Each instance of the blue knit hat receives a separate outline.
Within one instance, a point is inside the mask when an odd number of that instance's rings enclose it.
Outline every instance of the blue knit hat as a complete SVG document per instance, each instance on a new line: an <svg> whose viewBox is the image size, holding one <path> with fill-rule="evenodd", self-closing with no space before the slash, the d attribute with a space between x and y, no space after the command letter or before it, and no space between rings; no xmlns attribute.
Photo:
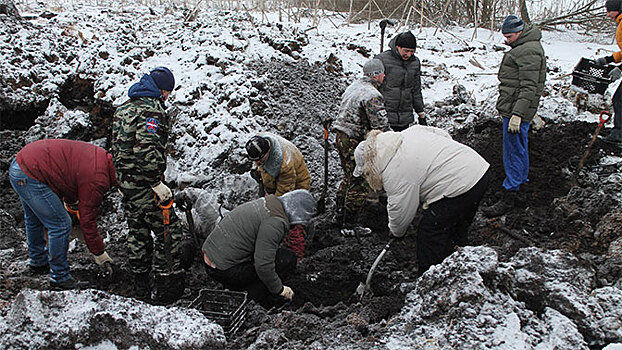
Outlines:
<svg viewBox="0 0 622 350"><path fill-rule="evenodd" d="M154 68L150 73L151 78L153 79L159 89L167 91L173 91L175 85L175 81L174 77L172 73L168 68L161 66Z"/></svg>
<svg viewBox="0 0 622 350"><path fill-rule="evenodd" d="M622 1L620 0L607 0L605 4L606 10L607 11L615 11L622 12Z"/></svg>
<svg viewBox="0 0 622 350"><path fill-rule="evenodd" d="M509 15L504 21L502 27L502 33L505 34L512 33L516 33L522 31L524 28L524 22L519 18L515 15Z"/></svg>

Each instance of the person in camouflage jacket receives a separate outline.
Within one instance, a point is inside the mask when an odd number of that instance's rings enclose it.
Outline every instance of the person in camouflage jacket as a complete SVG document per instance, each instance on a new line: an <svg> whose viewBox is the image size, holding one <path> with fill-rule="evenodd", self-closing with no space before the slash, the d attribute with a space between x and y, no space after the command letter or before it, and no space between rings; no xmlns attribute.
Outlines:
<svg viewBox="0 0 622 350"><path fill-rule="evenodd" d="M150 74L145 74L139 82L130 87L128 94L131 99L118 107L114 115L112 131L113 136L112 149L114 163L120 190L123 195L123 202L126 213L129 230L128 236L129 264L134 276L135 290L137 298L148 299L151 293L149 273L151 273L153 260L155 276L154 295L156 300L165 303L172 302L180 297L184 289L184 277L179 258L182 236L182 226L173 209L169 209L169 223L165 225L163 210L159 205L169 203L172 199L172 192L162 181L166 165L166 149L171 125L164 104L174 87L174 75L165 67L155 67ZM155 235L155 242L152 238L151 232Z"/></svg>
<svg viewBox="0 0 622 350"><path fill-rule="evenodd" d="M340 225L346 224L352 226L359 224L361 208L365 205L368 194L370 190L363 178L356 178L351 175L355 168L354 151L359 142L364 140L367 132L376 129L387 132L390 128L384 104L384 99L379 90L385 76L383 63L377 59L371 59L364 64L363 71L364 76L356 80L343 93L338 117L332 125L336 135L336 147L339 154L341 166L344 172L344 177L338 189L336 199L338 214L336 222Z"/></svg>

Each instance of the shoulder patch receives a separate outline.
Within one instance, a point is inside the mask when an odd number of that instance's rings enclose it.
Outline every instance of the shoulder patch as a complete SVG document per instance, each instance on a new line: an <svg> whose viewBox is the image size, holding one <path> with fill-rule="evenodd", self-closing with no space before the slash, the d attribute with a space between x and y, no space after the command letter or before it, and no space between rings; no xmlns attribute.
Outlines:
<svg viewBox="0 0 622 350"><path fill-rule="evenodd" d="M156 133L158 129L159 124L159 120L155 118L151 117L150 117L146 119L146 131L149 133Z"/></svg>

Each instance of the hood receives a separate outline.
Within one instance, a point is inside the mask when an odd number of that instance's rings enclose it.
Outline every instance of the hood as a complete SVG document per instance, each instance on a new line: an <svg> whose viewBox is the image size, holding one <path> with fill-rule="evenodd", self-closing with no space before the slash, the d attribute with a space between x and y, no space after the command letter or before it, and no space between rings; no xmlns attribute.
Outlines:
<svg viewBox="0 0 622 350"><path fill-rule="evenodd" d="M513 48L530 41L540 41L542 37L541 31L536 27L531 25L525 25L525 27L522 33L516 41L508 45Z"/></svg>
<svg viewBox="0 0 622 350"><path fill-rule="evenodd" d="M309 222L313 215L315 210L315 200L311 193L307 190L301 189L288 192L277 198L280 200L287 215L290 225L295 225L300 224L305 225Z"/></svg>
<svg viewBox="0 0 622 350"><path fill-rule="evenodd" d="M256 134L265 138L269 140L270 144L270 150L267 160L260 166L269 174L275 178L279 175L281 167L283 160L283 148L278 136L267 132L261 132Z"/></svg>
<svg viewBox="0 0 622 350"><path fill-rule="evenodd" d="M401 132L382 132L375 130L370 132L366 140L361 142L354 151L356 166L353 175L358 176L363 173L371 188L379 191L382 187L382 174L403 142L403 136Z"/></svg>
<svg viewBox="0 0 622 350"><path fill-rule="evenodd" d="M163 98L160 90L151 76L145 73L138 83L136 83L129 88L128 93L130 98L148 97L159 98Z"/></svg>

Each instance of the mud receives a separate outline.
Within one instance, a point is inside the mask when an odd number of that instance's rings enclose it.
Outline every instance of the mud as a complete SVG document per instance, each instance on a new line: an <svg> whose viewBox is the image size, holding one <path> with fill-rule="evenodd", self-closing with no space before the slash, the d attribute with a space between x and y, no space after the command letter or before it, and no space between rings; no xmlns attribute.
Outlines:
<svg viewBox="0 0 622 350"><path fill-rule="evenodd" d="M244 327L229 339L228 349L247 349L252 343L256 348L265 343L273 346L289 342L303 348L319 338L333 334L347 335L364 345L367 340L375 339L403 306L405 294L417 280L414 226L403 240L396 242L379 265L372 280L372 296L361 301L354 293L388 238L385 211L379 210L369 218L375 229L371 235L363 237L342 237L332 221L334 213L334 192L342 175L338 165L336 153L331 148L328 210L315 218L308 239L308 255L298 266L296 275L284 282L297 292L294 301L268 311L251 302ZM601 161L608 156L621 156L622 152L599 141L595 144L585 165L575 182L572 175L596 127L595 123L577 122L557 123L549 119L545 128L529 133L530 182L521 188L519 200L515 208L502 217L490 219L478 212L470 231L471 244L492 246L498 253L500 260L510 259L520 248L531 245L546 249L562 249L572 252L597 271L597 286L617 284L622 277L621 258L607 255L610 244L618 238L622 213L617 205L621 181L616 180L622 169L622 164L601 165ZM283 136L299 140L314 179L322 179L323 163L319 136L321 119L335 115L339 94L347 84L321 66L271 63L254 67L261 74L282 77L262 86L253 107L255 113L270 116L277 130L283 131ZM0 255L0 315L8 310L4 307L24 288L47 289L47 276L34 276L28 271L22 209L17 196L11 188L7 173L11 158L24 144L24 131L3 129L0 133ZM131 298L124 234L118 223L124 221L117 193L106 196L99 225L106 238L107 250L113 252L118 265L112 278L103 281L84 244L76 244L69 255L73 275L80 279L89 280L95 288ZM493 205L501 196L501 184L504 177L501 148L501 120L479 116L470 124L453 132L454 138L474 148L491 164L491 184L481 206ZM198 252L187 276L187 288L183 298L174 304L182 307L190 305L202 288L221 288L206 276ZM101 122L94 134L108 135L108 123ZM322 180L315 180L312 189L316 194L322 186ZM273 329L270 339L258 339L259 334L266 338L265 329ZM308 139L300 135L314 135ZM298 105L295 100L307 102ZM300 95L292 98L295 91Z"/></svg>

